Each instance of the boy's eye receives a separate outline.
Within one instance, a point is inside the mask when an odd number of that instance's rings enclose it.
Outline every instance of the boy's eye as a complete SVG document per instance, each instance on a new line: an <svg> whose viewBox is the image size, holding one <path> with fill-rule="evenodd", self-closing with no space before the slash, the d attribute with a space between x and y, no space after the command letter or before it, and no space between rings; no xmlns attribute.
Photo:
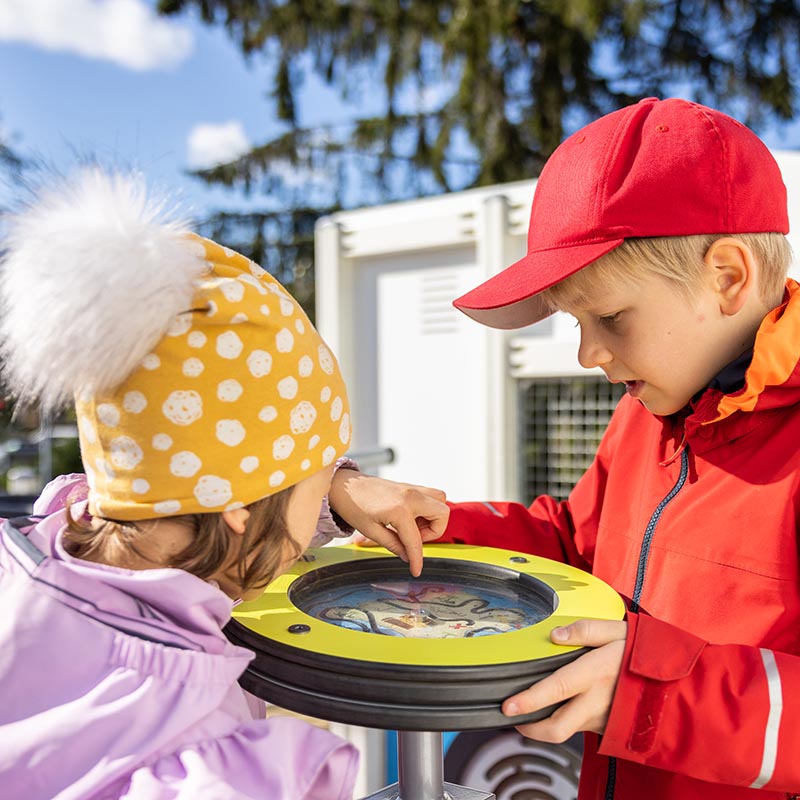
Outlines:
<svg viewBox="0 0 800 800"><path fill-rule="evenodd" d="M609 326L613 325L618 322L621 316L622 312L618 312L613 314L605 315L599 317L599 321L604 325Z"/></svg>

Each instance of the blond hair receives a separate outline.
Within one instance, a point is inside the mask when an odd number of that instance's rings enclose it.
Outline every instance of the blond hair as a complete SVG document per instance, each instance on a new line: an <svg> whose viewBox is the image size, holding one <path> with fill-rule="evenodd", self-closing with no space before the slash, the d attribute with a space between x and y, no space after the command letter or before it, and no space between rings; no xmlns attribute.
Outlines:
<svg viewBox="0 0 800 800"><path fill-rule="evenodd" d="M588 305L600 290L615 284L640 282L649 275L658 275L674 283L691 299L699 288L703 271L703 259L711 245L722 236L714 234L668 237L631 238L584 269L544 291L541 296L553 311ZM751 250L760 267L759 296L771 308L777 306L782 300L786 278L793 256L791 248L785 236L779 233L753 233L734 236Z"/></svg>

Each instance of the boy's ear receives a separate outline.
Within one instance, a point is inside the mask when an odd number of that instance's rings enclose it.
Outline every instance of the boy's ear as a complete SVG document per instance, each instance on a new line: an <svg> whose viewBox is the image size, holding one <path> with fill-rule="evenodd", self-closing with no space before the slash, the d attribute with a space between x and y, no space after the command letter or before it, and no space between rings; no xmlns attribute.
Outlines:
<svg viewBox="0 0 800 800"><path fill-rule="evenodd" d="M250 515L249 509L244 508L239 508L222 512L222 518L231 530L236 534L243 535L245 531L247 521Z"/></svg>
<svg viewBox="0 0 800 800"><path fill-rule="evenodd" d="M745 304L749 296L755 289L757 282L757 263L750 248L742 241L734 237L723 237L714 241L708 249L704 258L704 262L710 271L712 286L718 297L721 311L724 315L731 316L739 312Z"/></svg>

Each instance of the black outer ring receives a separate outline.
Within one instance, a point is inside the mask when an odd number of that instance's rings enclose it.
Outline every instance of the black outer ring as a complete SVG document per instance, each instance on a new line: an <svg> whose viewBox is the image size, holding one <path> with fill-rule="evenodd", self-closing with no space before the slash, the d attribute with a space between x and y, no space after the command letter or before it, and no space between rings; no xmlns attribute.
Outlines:
<svg viewBox="0 0 800 800"><path fill-rule="evenodd" d="M400 704L386 702L372 703L288 685L260 673L251 665L238 681L244 689L282 708L298 713L335 722L385 730L422 731L484 730L507 727L540 720L550 715L561 703L556 704L527 715L511 717L502 714L499 703L480 705L453 704L444 706Z"/></svg>
<svg viewBox="0 0 800 800"><path fill-rule="evenodd" d="M584 648L545 658L511 663L467 666L410 665L359 660L317 653L275 641L256 633L233 618L224 631L232 643L253 650L256 656L239 680L243 688L274 704L292 711L338 722L391 730L426 731L471 730L498 728L539 720L549 715L557 706L541 709L531 714L510 718L500 712L502 700L525 689L586 652ZM480 564L481 569L474 572L508 581L508 575L523 579L527 587L554 604L555 593L550 587L532 577L491 565ZM347 571L338 564L321 568L322 582L331 575L337 577ZM384 572L393 571L393 559L374 559L369 566ZM436 560L453 567L451 559L429 559L425 566L431 567ZM397 565L397 572L407 578L404 565ZM392 567L385 569L374 562L386 562ZM460 572L470 571L459 561ZM303 577L311 579L313 572Z"/></svg>
<svg viewBox="0 0 800 800"><path fill-rule="evenodd" d="M251 649L256 656L247 671L299 688L365 702L381 704L402 699L413 705L428 704L433 706L467 702L471 704L497 703L522 690L586 652L586 647L548 658L508 664L461 666L400 665L340 658L322 654L312 654L260 636L233 619L224 630L231 643ZM272 699L254 691L266 700Z"/></svg>

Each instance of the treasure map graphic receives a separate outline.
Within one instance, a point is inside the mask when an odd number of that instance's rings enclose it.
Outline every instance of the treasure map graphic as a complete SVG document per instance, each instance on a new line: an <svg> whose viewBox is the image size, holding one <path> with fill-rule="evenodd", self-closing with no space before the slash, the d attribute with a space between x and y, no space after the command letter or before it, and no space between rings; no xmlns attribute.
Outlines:
<svg viewBox="0 0 800 800"><path fill-rule="evenodd" d="M307 597L301 608L308 614L323 621L354 630L393 636L420 638L468 638L508 632L538 623L552 612L545 600L530 592L525 594L506 589L500 584L497 588L487 581L482 586L449 578L445 581L422 580L396 581L366 581L330 589L313 597Z"/></svg>

